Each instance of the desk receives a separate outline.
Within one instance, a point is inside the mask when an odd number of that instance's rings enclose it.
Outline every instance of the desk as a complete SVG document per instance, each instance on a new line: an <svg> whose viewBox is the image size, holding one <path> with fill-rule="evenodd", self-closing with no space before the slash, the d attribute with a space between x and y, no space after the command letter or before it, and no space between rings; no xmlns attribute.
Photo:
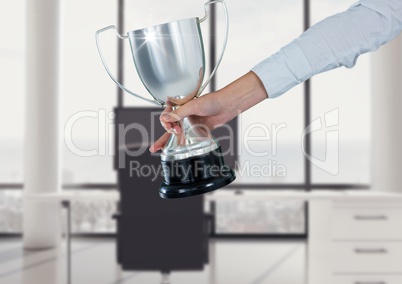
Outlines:
<svg viewBox="0 0 402 284"><path fill-rule="evenodd" d="M206 195L206 200L213 201L227 200L234 201L238 200L279 201L306 201L309 206L308 216L307 265L307 284L393 284L402 283L402 194L392 193L384 193L368 191L317 191L307 192L286 190L276 191L245 191L241 194L235 194L222 190Z"/></svg>
<svg viewBox="0 0 402 284"><path fill-rule="evenodd" d="M365 191L315 191L309 192L285 190L277 191L249 191L245 190L240 194L236 194L232 191L220 190L205 195L205 201L218 201L223 200L238 201L242 200L295 201L307 202L309 206L308 223L308 243L307 270L308 284L341 284L374 283L398 284L402 283L402 219L402 194ZM111 200L117 202L119 198L119 192L71 192L66 192L25 196L26 199L42 202L59 202L69 206L70 202L77 201ZM68 251L68 262L72 261L70 251Z"/></svg>

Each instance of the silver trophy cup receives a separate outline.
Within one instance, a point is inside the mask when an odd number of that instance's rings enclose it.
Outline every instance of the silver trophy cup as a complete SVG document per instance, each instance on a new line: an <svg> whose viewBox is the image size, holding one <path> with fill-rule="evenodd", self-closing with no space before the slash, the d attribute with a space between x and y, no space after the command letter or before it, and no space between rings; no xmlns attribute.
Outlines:
<svg viewBox="0 0 402 284"><path fill-rule="evenodd" d="M121 89L134 96L163 107L169 101L174 104L176 108L199 96L213 77L222 59L226 46L229 27L229 23L226 5L223 0L216 0L205 3L205 15L202 19L196 18L191 18L131 31L124 35L119 34L115 26L108 26L96 32L96 43L101 60L109 76ZM186 197L211 191L222 187L232 182L235 178L234 171L224 164L219 143L205 126L192 123L192 117L182 118L181 125L183 131L179 134L172 134L161 154L161 160L165 179L160 188L160 196L164 198L171 198ZM133 92L118 82L109 69L102 54L99 41L99 34L110 29L115 30L117 37L121 39L129 39L133 59L138 75L153 99L147 99ZM225 12L226 22L226 32L221 53L214 69L204 83L205 65L205 57L200 24L208 18L207 6L214 3L221 3Z"/></svg>

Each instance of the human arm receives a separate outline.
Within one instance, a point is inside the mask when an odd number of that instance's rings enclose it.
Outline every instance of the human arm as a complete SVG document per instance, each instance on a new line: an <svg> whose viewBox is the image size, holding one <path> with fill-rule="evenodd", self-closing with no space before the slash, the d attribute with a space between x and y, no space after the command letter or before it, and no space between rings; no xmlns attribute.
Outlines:
<svg viewBox="0 0 402 284"><path fill-rule="evenodd" d="M271 98L279 97L293 87L317 74L342 66L352 69L360 55L377 49L397 36L402 31L402 0L361 0L353 5L347 10L329 17L313 26L279 51L260 63L252 69L260 78Z"/></svg>
<svg viewBox="0 0 402 284"><path fill-rule="evenodd" d="M173 111L170 104L162 114L160 119L165 128L170 132L180 133L181 129L177 123L183 118L192 115L194 123L205 125L211 130L229 121L242 112L243 112L267 98L267 94L261 80L251 71L217 92L213 92L198 98L190 101L183 106ZM164 146L171 134L167 132L151 146L150 151L155 152L159 150Z"/></svg>
<svg viewBox="0 0 402 284"><path fill-rule="evenodd" d="M402 0L361 0L344 12L332 16L318 23L305 32L299 37L253 68L251 74L257 77L252 82L256 84L255 88L265 88L265 95L275 99L293 87L317 74L342 66L349 68L353 67L361 54L376 50L383 44L387 43L399 34L402 29ZM168 130L173 129L180 132L180 125L176 123L180 118L191 115L199 115L205 122L212 121L222 123L226 122L247 109L263 100L259 97L243 97L243 93L239 89L231 87L231 96L226 92L227 88L221 90L196 99L179 108L179 116L171 121L166 120L167 116L161 116L161 121ZM165 134L150 148L151 152L162 148L170 134ZM250 105L243 109L236 109L237 101L247 100ZM228 86L234 86L245 81L243 77ZM169 107L165 113L173 110ZM219 107L215 106L214 99ZM221 101L225 102L223 107Z"/></svg>

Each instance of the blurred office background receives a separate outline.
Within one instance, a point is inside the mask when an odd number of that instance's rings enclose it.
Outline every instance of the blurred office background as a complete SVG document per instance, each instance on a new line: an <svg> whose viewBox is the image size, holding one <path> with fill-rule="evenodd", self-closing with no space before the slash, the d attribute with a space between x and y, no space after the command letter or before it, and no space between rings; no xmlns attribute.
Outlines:
<svg viewBox="0 0 402 284"><path fill-rule="evenodd" d="M281 190L369 190L371 182L371 154L372 116L371 67L369 55L363 55L353 69L342 68L313 77L308 88L302 83L278 99L265 101L239 116L237 133L239 169L247 165L264 165L270 161L276 165L271 175L238 175L237 187L222 190L248 191ZM100 28L117 23L119 1L71 1L62 1L61 20L61 126L63 134L68 120L76 114L85 111L93 115L79 120L73 127L72 138L77 148L97 153L86 158L72 153L63 139L62 148L62 177L63 191L118 191L116 172L113 168L114 146L113 111L117 104L117 92L115 84L107 77L96 50L94 32ZM210 239L215 242L217 271L222 283L303 283L305 263L306 216L307 212L304 202L254 201L217 201L213 207L215 226ZM26 89L26 1L16 0L3 5L0 14L2 37L0 44L0 255L6 253L6 259L23 259L27 254L12 251L21 247L23 212L22 192L24 185L24 145L30 138L25 136L26 109L31 106L24 104L30 91ZM346 10L354 1L350 0L333 1L329 0L242 1L226 0L230 19L230 33L226 52L216 76L215 88L219 89L246 73L255 65L302 33L308 24L312 25L330 15ZM73 257L73 268L76 272L75 283L159 283L159 273L148 273L147 280L141 280L141 272L119 273L111 266L115 264L114 239L116 231L116 221L110 218L117 210L115 201L86 201L72 203L72 228L77 252ZM124 0L124 32L147 26L189 17L202 17L204 1L164 1L156 0L144 1ZM127 44L124 53L124 81L128 87L145 96L147 92L137 77ZM329 130L336 130L337 136L327 136L328 129L317 130L304 142L302 132L310 122L324 118L328 113L336 116L338 124ZM102 38L104 53L113 72L117 72L117 44L112 32ZM302 153L305 148L314 159L325 160L328 144L335 145L339 155L329 166L334 172L317 167ZM24 280L16 267L1 266L0 283L37 283ZM50 266L44 256L32 263L20 261L18 267L30 270L63 269L63 262ZM224 29L223 15L218 4L216 8L216 52L220 51ZM276 140L246 141L244 135L259 137L266 135L266 129L272 130L276 126L281 126ZM203 29L207 62L210 55L210 23L204 23ZM144 102L124 93L124 106L149 106ZM194 282L189 273L186 279L193 283L209 283L205 272L196 274ZM249 266L241 280L236 280L237 271L242 265ZM105 268L94 272L89 262L100 261ZM249 153L249 148L258 153L269 151L268 156L257 157ZM256 255L261 251L266 252L266 258ZM274 175L277 169L283 169L282 174ZM309 3L309 14L305 9Z"/></svg>

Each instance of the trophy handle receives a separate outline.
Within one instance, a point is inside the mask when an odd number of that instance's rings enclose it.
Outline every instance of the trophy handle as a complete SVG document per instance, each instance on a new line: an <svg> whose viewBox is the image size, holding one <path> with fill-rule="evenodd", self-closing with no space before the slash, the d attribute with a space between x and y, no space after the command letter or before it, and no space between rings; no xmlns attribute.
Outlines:
<svg viewBox="0 0 402 284"><path fill-rule="evenodd" d="M227 8L225 2L222 0L213 0L204 4L205 14L203 18L198 20L199 24L205 21L208 17L208 13L207 8L209 5L217 3L221 3L222 4L226 20L226 28L224 40L222 49L218 60L214 68L209 77L204 84L200 88L196 97L200 96L202 92L209 83L214 75L222 60L226 47L228 38L229 28L229 21Z"/></svg>
<svg viewBox="0 0 402 284"><path fill-rule="evenodd" d="M96 44L99 55L103 65L106 71L110 77L116 84L119 87L123 90L132 95L136 97L144 100L153 104L155 104L159 106L165 106L162 102L149 99L143 97L131 91L125 87L120 83L117 80L113 75L110 70L107 64L106 63L101 50L99 40L99 34L105 31L110 29L114 29L116 34L119 39L128 39L128 35L120 35L117 30L116 26L111 25L97 31L95 35L96 39Z"/></svg>

